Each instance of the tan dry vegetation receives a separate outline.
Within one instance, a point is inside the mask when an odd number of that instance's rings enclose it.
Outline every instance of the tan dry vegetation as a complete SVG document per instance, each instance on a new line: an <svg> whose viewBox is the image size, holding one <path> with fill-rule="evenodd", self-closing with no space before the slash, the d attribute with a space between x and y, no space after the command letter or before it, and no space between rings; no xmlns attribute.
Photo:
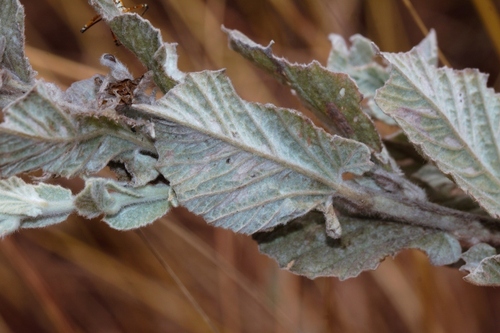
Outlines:
<svg viewBox="0 0 500 333"><path fill-rule="evenodd" d="M208 226L200 219L180 208L139 232L117 232L97 220L87 221L73 215L67 222L41 230L23 230L0 241L0 332L263 332L452 332L456 333L495 332L500 326L500 293L497 289L475 287L462 281L463 274L454 269L430 267L424 254L414 251L404 252L395 259L387 259L376 271L364 273L357 278L342 282L334 278L321 278L313 281L279 270L275 262L258 253L255 243L248 237ZM307 1L279 0L147 0L150 8L145 16L161 30L165 41L179 43L180 68L185 71L226 68L238 92L246 99L303 109L292 95L227 47L227 39L220 29L221 24L240 30L262 44L275 40L274 52L291 60L306 62L316 59L324 63L330 48L327 35L332 32L348 36L358 32L372 39L385 51L405 51L423 39L422 28L436 28L442 54L454 68L475 67L491 74L490 83L499 88L500 33L498 15L500 5L492 0L416 0L413 10L405 0L319 0ZM26 6L27 54L40 77L66 87L72 82L104 71L98 60L102 53L113 53L138 76L145 71L131 53L122 47L116 47L105 23L100 23L82 35L78 30L94 13L85 0L20 0ZM55 180L77 191L81 188L81 180ZM159 262L151 249L152 245L163 262ZM139 1L124 0L126 6Z"/></svg>

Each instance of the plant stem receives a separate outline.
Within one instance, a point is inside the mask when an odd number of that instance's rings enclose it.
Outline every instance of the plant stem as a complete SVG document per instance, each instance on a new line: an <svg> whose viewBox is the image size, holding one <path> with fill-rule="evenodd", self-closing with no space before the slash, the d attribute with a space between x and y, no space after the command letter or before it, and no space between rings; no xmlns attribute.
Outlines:
<svg viewBox="0 0 500 333"><path fill-rule="evenodd" d="M334 205L339 209L351 215L382 218L381 219L449 232L461 242L463 246L468 247L481 242L487 243L493 246L500 246L500 221L491 217L478 215L447 208L427 201L415 200L410 200L394 194L377 192L364 188L342 187L342 196L334 197Z"/></svg>

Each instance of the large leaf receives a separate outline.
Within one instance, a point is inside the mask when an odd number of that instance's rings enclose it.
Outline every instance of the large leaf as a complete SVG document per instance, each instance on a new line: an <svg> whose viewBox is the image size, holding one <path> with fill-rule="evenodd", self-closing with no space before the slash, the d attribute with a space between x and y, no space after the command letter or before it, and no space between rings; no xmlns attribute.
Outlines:
<svg viewBox="0 0 500 333"><path fill-rule="evenodd" d="M4 121L0 126L0 176L5 177L27 171L41 169L48 173L69 177L82 173L93 173L99 171L113 159L120 160L120 153L129 156L132 151L138 154L142 150L155 153L154 147L141 135L134 132L130 129L104 117L98 119L95 114L86 115L81 114L77 116L70 112L74 109L84 109L83 104L76 104L66 103L63 94L55 86L39 82L33 87L31 91L5 109Z"/></svg>
<svg viewBox="0 0 500 333"><path fill-rule="evenodd" d="M156 145L159 155L158 169L170 182L180 203L215 225L246 233L252 233L284 223L315 208L323 208L334 193L345 190L341 174L346 172L361 174L371 168L369 148L358 142L327 134L297 112L244 101L238 97L227 78L220 71L188 74L185 81L172 89L155 106L139 105L135 107L159 118L156 128L157 138Z"/></svg>
<svg viewBox="0 0 500 333"><path fill-rule="evenodd" d="M75 199L75 206L79 214L89 218L94 218L103 214L103 220L115 229L126 230L137 228L151 223L166 214L171 207L170 199L171 195L170 187L163 184L151 185L135 188L126 187L112 180L96 178L86 179L86 185L83 191L79 193Z"/></svg>
<svg viewBox="0 0 500 333"><path fill-rule="evenodd" d="M5 180L0 180L0 236L3 236L16 230L21 227L28 228L42 227L61 222L65 220L74 209L73 204L73 198L70 191L59 186L44 184L35 185L27 184L21 179L16 177L12 177Z"/></svg>
<svg viewBox="0 0 500 333"><path fill-rule="evenodd" d="M430 229L378 220L368 220L339 216L343 231L341 239L335 240L328 237L325 231L324 217L320 214L313 212L271 232L256 234L254 237L259 244L259 250L278 261L280 266L294 273L313 278L324 276L335 276L342 280L359 275L362 271L376 269L381 261L388 256L393 256L403 249L414 248L425 251L433 265L444 265L454 263L460 258L461 248L457 240L446 233Z"/></svg>
<svg viewBox="0 0 500 333"><path fill-rule="evenodd" d="M436 163L443 172L450 174L459 186L471 195L494 217L500 217L500 126L500 96L486 86L487 76L473 69L467 69L459 71L448 68L437 68L428 62L427 50L419 46L406 53L382 53L392 66L391 77L385 86L378 90L375 100L382 110L392 116L406 133L412 142L421 147L422 152Z"/></svg>
<svg viewBox="0 0 500 333"><path fill-rule="evenodd" d="M336 134L362 142L377 152L381 152L382 146L379 135L372 122L362 110L360 104L362 97L355 83L346 73L334 73L328 70L315 61L308 65L292 64L285 59L274 56L271 49L271 44L265 47L255 43L237 30L222 29L228 34L230 47L269 73L279 81L290 86L305 105L320 119L330 132Z"/></svg>

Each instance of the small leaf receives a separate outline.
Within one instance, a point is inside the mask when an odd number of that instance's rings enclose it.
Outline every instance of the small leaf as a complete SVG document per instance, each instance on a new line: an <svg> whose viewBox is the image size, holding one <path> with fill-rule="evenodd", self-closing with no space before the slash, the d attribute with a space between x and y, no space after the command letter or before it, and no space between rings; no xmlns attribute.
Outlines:
<svg viewBox="0 0 500 333"><path fill-rule="evenodd" d="M157 106L133 105L139 109L161 119L156 122L157 138L156 145L159 155L158 169L170 182L180 203L192 211L203 216L207 222L239 232L252 233L284 223L307 212L317 206L329 200L332 194L343 189L342 173L349 172L359 175L371 168L370 153L367 147L355 141L327 134L297 112L244 101L239 98L227 78L220 72L189 73L183 83L175 87L159 100Z"/></svg>
<svg viewBox="0 0 500 333"><path fill-rule="evenodd" d="M115 17L116 16L122 14L117 6L115 2L115 0L89 0L89 2L99 13L103 18L104 20L108 21Z"/></svg>
<svg viewBox="0 0 500 333"><path fill-rule="evenodd" d="M0 19L0 69L5 68L16 75L23 83L31 83L36 74L32 69L25 55L24 48L24 9L18 0L5 0L1 2Z"/></svg>
<svg viewBox="0 0 500 333"><path fill-rule="evenodd" d="M36 216L40 214L46 204L46 201L41 199L33 186L25 183L21 178L13 177L9 179L0 181L0 213L14 215L19 215Z"/></svg>
<svg viewBox="0 0 500 333"><path fill-rule="evenodd" d="M177 68L177 61L176 44L163 43L160 30L152 26L150 22L134 13L121 13L111 0L90 0L91 5L93 5L109 24L115 35L122 44L133 52L148 69L153 71L155 82L161 90L165 93L179 82L185 75Z"/></svg>
<svg viewBox="0 0 500 333"><path fill-rule="evenodd" d="M376 90L384 85L389 76L389 70L377 61L378 56L370 40L360 35L355 35L350 38L351 46L349 49L342 35L332 34L329 37L332 44L332 49L329 56L326 68L333 72L340 72L348 74L356 83L364 98L363 109L367 114L388 124L396 124L392 118L383 113L373 100Z"/></svg>
<svg viewBox="0 0 500 333"><path fill-rule="evenodd" d="M75 205L79 214L88 218L94 218L100 215L104 215L103 220L112 227L119 230L128 230L144 226L153 222L167 213L172 206L170 202L171 192L170 187L163 184L151 185L133 188L126 187L112 180L96 178L89 178L83 191L79 193L75 199Z"/></svg>
<svg viewBox="0 0 500 333"><path fill-rule="evenodd" d="M70 109L83 109L82 105L67 103L57 87L39 81L31 91L5 109L4 121L0 126L0 176L4 177L31 170L42 169L46 172L68 177L74 176L82 173L95 173L107 165L110 160L119 158L120 154L143 150L155 153L155 149L142 135L135 133L130 129L104 118L97 119L92 115L85 116L81 114L77 116L72 115Z"/></svg>
<svg viewBox="0 0 500 333"><path fill-rule="evenodd" d="M473 246L462 254L461 258L465 261L466 264L460 267L460 271L467 271L472 272L477 269L480 265L481 260L485 259L485 258L493 256L497 254L496 249L488 244L480 243Z"/></svg>
<svg viewBox="0 0 500 333"><path fill-rule="evenodd" d="M382 53L392 66L391 77L384 87L377 91L376 102L382 110L392 116L406 133L412 142L421 147L422 152L436 163L440 170L450 175L462 189L471 195L494 217L500 217L500 150L499 145L500 139L500 112L500 96L486 86L487 76L473 69L467 69L459 71L448 68L439 68L429 65L427 49L419 46L406 53Z"/></svg>
<svg viewBox="0 0 500 333"><path fill-rule="evenodd" d="M377 152L381 152L382 146L381 141L378 133L369 117L361 110L360 103L362 97L356 85L346 73L334 73L328 70L315 61L308 65L292 64L282 58L275 57L272 53L271 45L264 47L255 43L238 31L222 28L228 35L231 48L269 73L281 83L289 85L296 93L301 100L323 123L331 133L336 134L362 142Z"/></svg>
<svg viewBox="0 0 500 333"><path fill-rule="evenodd" d="M10 179L0 180L0 236L3 236L18 229L19 227L28 228L42 227L61 222L65 220L73 210L73 199L70 191L59 186L44 184L33 185L27 184L21 179L17 177L11 177Z"/></svg>
<svg viewBox="0 0 500 333"><path fill-rule="evenodd" d="M0 214L0 237L2 237L7 235L15 231L20 228L21 222L21 218L18 216Z"/></svg>
<svg viewBox="0 0 500 333"><path fill-rule="evenodd" d="M253 237L259 244L259 250L276 260L280 266L294 273L312 278L323 276L335 276L342 280L358 276L363 271L376 269L381 261L388 256L393 256L403 249L413 248L420 249L427 253L433 265L444 265L456 262L460 258L461 248L457 240L445 233L429 229L397 223L374 220L366 220L342 216L338 216L342 227L342 238L335 240L326 235L324 217L316 212L312 212L284 226L270 232L257 234Z"/></svg>
<svg viewBox="0 0 500 333"><path fill-rule="evenodd" d="M379 109L374 100L375 91L383 86L389 77L389 70L385 64L381 64L377 50L372 41L360 35L355 35L350 38L351 48L347 48L347 43L341 35L331 34L330 39L333 46L328 59L327 67L330 71L347 73L356 83L364 98L363 108L371 116L393 126L396 122ZM434 31L431 31L429 38L425 38L420 45L423 54L429 64L434 66L437 65L437 43Z"/></svg>
<svg viewBox="0 0 500 333"><path fill-rule="evenodd" d="M462 259L467 263L461 267L460 270L471 272L463 279L476 285L485 286L500 286L500 255L496 255L496 249L487 244L480 243L469 249L469 250L462 254Z"/></svg>

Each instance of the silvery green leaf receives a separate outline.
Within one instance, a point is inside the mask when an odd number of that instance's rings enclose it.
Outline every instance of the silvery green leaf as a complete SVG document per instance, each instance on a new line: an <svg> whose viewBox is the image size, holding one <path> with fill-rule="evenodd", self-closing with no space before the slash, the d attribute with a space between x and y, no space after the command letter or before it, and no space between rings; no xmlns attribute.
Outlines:
<svg viewBox="0 0 500 333"><path fill-rule="evenodd" d="M487 76L474 69L454 70L447 68L437 68L429 64L427 50L419 46L406 53L382 53L392 66L391 76L385 86L377 91L375 100L381 109L395 119L414 144L418 145L426 156L434 161L441 171L452 176L456 183L476 200L494 217L500 217L500 151L499 147L500 137L500 98L493 90L486 87Z"/></svg>
<svg viewBox="0 0 500 333"><path fill-rule="evenodd" d="M379 107L374 103L373 98L377 89L383 86L385 82L389 77L389 72L388 68L377 61L378 56L370 40L360 35L354 35L350 38L351 48L348 47L346 41L341 35L331 34L329 38L332 44L332 49L329 56L326 68L334 72L340 72L348 74L356 83L364 98L363 109L367 114L388 124L395 124L394 120L381 111Z"/></svg>
<svg viewBox="0 0 500 333"><path fill-rule="evenodd" d="M383 86L389 77L389 69L385 64L381 64L380 58L376 49L372 41L360 35L354 35L350 38L351 48L348 47L346 41L341 35L331 34L329 37L332 44L332 49L328 58L327 69L336 72L341 72L349 74L356 83L364 98L364 110L373 117L391 125L396 124L394 120L383 112L376 104L373 99L375 95L375 91ZM431 65L437 65L437 43L434 31L431 31L428 37L421 42L420 46L427 61Z"/></svg>
<svg viewBox="0 0 500 333"><path fill-rule="evenodd" d="M135 187L143 186L154 180L158 177L159 173L156 168L157 159L148 155L143 154L136 150L123 153L116 159L123 164L123 168L121 165L110 165L111 169L119 174L118 167L124 175L120 179L128 182Z"/></svg>
<svg viewBox="0 0 500 333"><path fill-rule="evenodd" d="M312 278L323 276L335 276L342 280L355 277L364 271L376 269L381 261L386 257L395 255L403 249L415 248L426 252L432 265L444 265L454 263L460 258L461 248L457 240L446 233L421 227L370 219L362 219L338 216L342 227L342 238L335 240L327 236L325 229L325 220L321 214L313 212L304 216L270 232L265 232L254 235L254 239L259 243L259 250L277 261L280 266L294 273Z"/></svg>
<svg viewBox="0 0 500 333"><path fill-rule="evenodd" d="M480 243L473 246L461 255L461 258L465 261L464 265L460 267L460 271L467 271L472 272L477 269L480 265L480 261L488 257L496 255L497 253L495 248L488 244Z"/></svg>
<svg viewBox="0 0 500 333"><path fill-rule="evenodd" d="M115 17L120 15L122 14L120 10L117 5L116 5L114 0L89 0L90 5L92 5L102 17L104 20L108 21Z"/></svg>
<svg viewBox="0 0 500 333"><path fill-rule="evenodd" d="M0 180L0 213L13 215L20 214L28 216L37 216L42 212L42 208L46 201L41 199L33 186L24 182L21 178L13 177L5 180Z"/></svg>
<svg viewBox="0 0 500 333"><path fill-rule="evenodd" d="M497 255L496 249L487 244L480 243L469 249L469 250L462 254L462 259L467 263L461 267L459 270L471 272L463 278L468 282L482 286L500 286L500 255Z"/></svg>
<svg viewBox="0 0 500 333"><path fill-rule="evenodd" d="M0 237L2 237L11 233L15 231L20 228L21 222L21 218L20 216L0 214Z"/></svg>
<svg viewBox="0 0 500 333"><path fill-rule="evenodd" d="M124 186L114 181L107 179L93 178L89 178L83 191L78 194L75 199L75 206L79 214L88 218L93 218L103 214L103 220L115 229L126 230L137 228L151 223L166 214L172 206L170 201L171 191L169 186L162 184L151 185L133 188Z"/></svg>
<svg viewBox="0 0 500 333"><path fill-rule="evenodd" d="M177 84L182 79L184 75L177 67L177 61L176 44L163 43L160 31L151 25L151 23L135 13L121 13L114 4L112 0L90 0L90 2L109 24L115 35L122 44L133 52L146 67L154 72L154 80L163 92L167 91Z"/></svg>
<svg viewBox="0 0 500 333"><path fill-rule="evenodd" d="M111 160L119 158L120 154L133 151L138 153L142 150L147 151L155 151L154 147L141 135L133 132L130 128L121 125L104 117L99 118L95 115L73 115L70 110L82 108L81 106L65 102L63 94L57 87L39 81L28 93L8 106L4 111L4 121L0 126L0 176L5 177L27 171L41 169L46 172L68 177L83 173L95 173L107 165Z"/></svg>
<svg viewBox="0 0 500 333"><path fill-rule="evenodd" d="M36 74L32 69L25 55L24 48L24 9L18 0L4 0L1 2L0 19L0 69L5 68L16 75L23 83L31 83Z"/></svg>
<svg viewBox="0 0 500 333"><path fill-rule="evenodd" d="M284 223L328 201L332 194L344 190L342 174L348 172L360 175L371 168L369 148L359 142L330 135L313 125L311 121L295 111L243 101L239 98L226 76L221 71L188 74L183 82L172 89L154 105L133 105L138 109L159 118L156 122L157 139L156 144L159 156L157 168L169 181L180 203L197 214L201 214L207 222L239 232L252 233Z"/></svg>
<svg viewBox="0 0 500 333"><path fill-rule="evenodd" d="M21 178L16 177L12 177L4 180L0 180L0 236L3 236L18 229L19 227L28 228L42 227L64 221L73 210L73 198L70 191L61 187L42 183L37 185L26 184Z"/></svg>
<svg viewBox="0 0 500 333"><path fill-rule="evenodd" d="M332 133L364 143L376 152L380 152L382 148L380 137L371 120L361 109L360 103L362 98L355 83L346 73L334 73L325 68L315 61L308 65L292 64L285 59L274 56L271 49L271 44L265 47L255 43L239 31L222 28L228 35L231 48L269 73L281 83L289 85L301 100L322 122Z"/></svg>

